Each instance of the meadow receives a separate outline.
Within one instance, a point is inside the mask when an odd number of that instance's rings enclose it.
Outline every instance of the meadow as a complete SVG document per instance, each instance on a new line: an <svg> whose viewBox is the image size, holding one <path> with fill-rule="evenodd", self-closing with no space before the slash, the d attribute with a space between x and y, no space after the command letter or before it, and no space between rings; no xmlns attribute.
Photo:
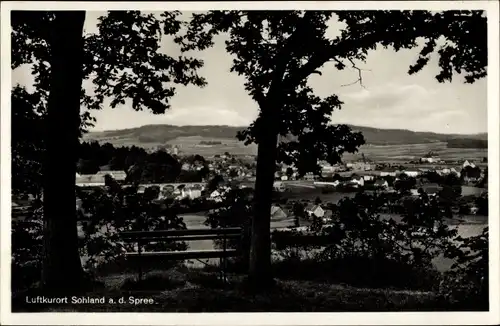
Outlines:
<svg viewBox="0 0 500 326"><path fill-rule="evenodd" d="M344 154L343 159L347 161L362 160L362 154L364 154L366 158L376 162L392 161L395 162L406 162L412 160L417 160L430 152L432 152L443 160L462 161L460 160L482 161L483 158L488 156L487 149L463 148L448 148L446 142L437 142L433 143L416 144L394 145L365 145L360 148L358 154Z"/></svg>
<svg viewBox="0 0 500 326"><path fill-rule="evenodd" d="M406 162L412 160L417 160L430 152L434 153L444 160L465 160L480 161L487 156L487 149L469 148L448 148L446 142L423 142L419 144L405 144L375 145L368 143L360 147L358 153L352 154L346 153L343 157L343 161L354 161L362 159L362 153L366 158L376 162ZM155 149L159 146L179 146L179 154L188 155L198 154L207 157L211 157L217 154L222 154L226 152L239 156L244 155L257 155L257 146L253 144L246 146L234 137L215 137L199 136L195 135L177 136L164 142L158 139L158 141L142 142L138 141L137 135L123 135L117 136L112 134L104 136L93 138L102 143L108 142L116 146L137 146L146 148ZM201 143L220 142L220 144L206 145ZM92 139L91 136L87 136L86 140Z"/></svg>

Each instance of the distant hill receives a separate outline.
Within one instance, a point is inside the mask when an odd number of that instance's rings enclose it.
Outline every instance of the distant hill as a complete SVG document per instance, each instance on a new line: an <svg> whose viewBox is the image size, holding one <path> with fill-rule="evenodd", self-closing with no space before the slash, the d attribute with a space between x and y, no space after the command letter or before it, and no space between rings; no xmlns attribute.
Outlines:
<svg viewBox="0 0 500 326"><path fill-rule="evenodd" d="M145 147L171 143L182 143L183 139L195 140L203 145L212 142L226 141L234 144L236 133L246 127L237 127L221 125L193 126L155 125L146 125L140 127L127 129L97 132L92 132L83 136L85 141L95 140L102 143L107 142L117 145L125 145L129 146L133 145ZM452 134L441 134L429 132L417 132L408 130L396 129L380 129L368 127L355 126L351 126L352 130L362 132L365 138L367 145L391 145L418 144L450 142L449 147L474 148L482 148L487 147L487 133L476 134L472 135Z"/></svg>

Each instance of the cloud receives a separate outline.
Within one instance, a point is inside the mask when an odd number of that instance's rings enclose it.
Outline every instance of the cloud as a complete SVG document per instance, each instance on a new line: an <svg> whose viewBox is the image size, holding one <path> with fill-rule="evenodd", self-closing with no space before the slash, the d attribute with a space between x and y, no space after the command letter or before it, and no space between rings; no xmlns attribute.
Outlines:
<svg viewBox="0 0 500 326"><path fill-rule="evenodd" d="M384 84L376 87L364 88L360 91L348 93L341 95L342 100L348 104L357 105L361 105L368 107L376 108L378 110L389 110L402 104L414 103L426 101L436 93L419 85L412 84L408 85L399 85L390 83L388 84Z"/></svg>
<svg viewBox="0 0 500 326"><path fill-rule="evenodd" d="M165 114L162 120L168 121L169 124L184 125L222 125L245 126L251 123L253 119L239 113L233 110L221 108L207 107L191 107L187 108L179 108L173 109Z"/></svg>
<svg viewBox="0 0 500 326"><path fill-rule="evenodd" d="M107 109L99 111L93 111L92 113L100 123L96 126L95 131L118 129L127 128L149 124L193 125L217 125L248 126L254 119L230 109L205 106L178 107L170 109L166 113L159 115L153 115L147 111L136 111L128 106L122 106L115 109Z"/></svg>
<svg viewBox="0 0 500 326"><path fill-rule="evenodd" d="M481 80L472 85L465 85L459 78L451 83L439 84L434 78L438 71L437 59L433 57L427 67L417 74L408 76L408 68L418 56L415 49L396 52L378 47L370 52L366 61L357 65L363 69L363 80L364 88L358 84L342 87L358 79L358 72L348 67L341 71L336 70L333 64L328 64L321 69L323 76L314 75L307 81L317 95L323 97L335 94L344 102L342 110L332 113L332 122L371 126L379 128L401 128L414 130L461 133L483 132L487 130L487 114L486 79ZM103 110L94 112L97 119L96 130L104 130L137 127L141 125L163 123L167 124L218 125L223 124L239 126L251 123L257 115L258 107L245 90L243 85L245 78L229 72L233 57L227 53L224 43L226 36L221 35L216 38L214 47L201 52L192 51L188 54L204 60L205 65L198 73L207 78L208 86L203 88L177 86L177 93L170 101L172 109L162 115L154 115L147 111L136 112L127 104L114 110L109 107L109 100L105 101ZM27 66L13 71L13 84L19 82L29 88L34 81ZM104 12L88 12L85 26L86 32L96 32L97 18ZM329 37L335 37L343 26L333 19L327 33ZM171 55L176 55L175 48L170 40L165 38L161 49ZM83 85L90 90L91 86L88 82Z"/></svg>

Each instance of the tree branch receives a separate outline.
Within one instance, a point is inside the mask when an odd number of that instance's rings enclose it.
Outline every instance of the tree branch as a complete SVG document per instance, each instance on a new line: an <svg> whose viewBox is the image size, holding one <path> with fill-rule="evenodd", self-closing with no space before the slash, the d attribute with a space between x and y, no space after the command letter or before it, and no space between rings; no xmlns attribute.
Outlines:
<svg viewBox="0 0 500 326"><path fill-rule="evenodd" d="M341 87L350 86L355 84L359 82L360 86L364 88L363 82L362 71L369 71L371 70L362 69L356 66L356 65L352 59L350 58L347 59L350 61L351 65L352 68L358 71L358 79L352 83L341 85Z"/></svg>

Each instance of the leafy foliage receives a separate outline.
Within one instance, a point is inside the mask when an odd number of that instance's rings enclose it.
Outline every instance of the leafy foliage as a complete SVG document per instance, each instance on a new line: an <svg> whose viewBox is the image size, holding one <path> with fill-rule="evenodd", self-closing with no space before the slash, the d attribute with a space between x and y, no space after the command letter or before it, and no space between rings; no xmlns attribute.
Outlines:
<svg viewBox="0 0 500 326"><path fill-rule="evenodd" d="M124 251L137 251L136 246L123 244L120 240L119 233L126 231L144 231L178 229L185 229L186 225L181 218L177 216L176 206L165 201L157 201L159 190L149 189L142 194L138 193L135 187L124 188L111 186L106 189L96 189L89 193L82 192L83 210L89 218L86 222L83 230L84 236L81 247L80 254L88 257L87 268L92 269L120 258ZM153 243L144 247L145 251L184 250L188 247L184 243Z"/></svg>
<svg viewBox="0 0 500 326"><path fill-rule="evenodd" d="M489 285L489 236L488 227L485 227L481 234L467 238L460 237L456 237L457 245L451 246L446 253L447 257L457 260L446 275L445 279L440 285L440 292L443 297L454 303L458 302L463 305L475 308L487 309L488 305Z"/></svg>
<svg viewBox="0 0 500 326"><path fill-rule="evenodd" d="M244 267L248 263L246 255L250 249L250 227L252 219L252 190L248 188L239 189L235 188L226 191L222 191L221 198L222 201L218 204L216 208L209 210L207 214L207 218L205 224L213 228L242 227L242 237L239 239L232 240L227 241L226 246L229 248L235 248L240 250L243 254L239 263ZM214 241L214 244L219 247L223 244L219 241Z"/></svg>
<svg viewBox="0 0 500 326"><path fill-rule="evenodd" d="M180 12L165 12L159 15L143 13L139 11L110 11L104 16L100 17L97 26L98 32L85 35L84 78L90 80L96 88L90 94L82 88L81 104L88 110L101 108L105 97L111 97L111 107L115 107L119 104L124 104L126 98L132 98L134 110L150 109L155 114L164 113L169 107L168 101L175 93L175 84L204 86L206 81L195 73L202 65L202 61L187 57L175 58L160 52L161 37L171 37L180 31L181 23L178 19ZM55 16L53 12L42 11L36 12L17 11L12 13L11 19L12 29L12 70L24 64L33 64L32 72L35 78L35 89L46 98L48 93L50 68L48 64L50 54L51 26Z"/></svg>
<svg viewBox="0 0 500 326"><path fill-rule="evenodd" d="M280 255L286 257L285 261L275 263L277 273L282 277L328 280L330 282L345 282L362 286L406 288L435 291L446 302L462 309L486 309L488 302L488 229L484 229L482 234L466 238L457 235L457 229L446 225L447 216L439 204L439 198L427 196L423 191L417 200L404 199L403 212L400 218L393 219L382 216L381 212L388 199L380 193L372 195L364 193L357 194L354 198L345 198L335 205L333 220L320 228L311 226L305 231L276 231L273 237L277 243L288 237L286 248ZM436 271L432 265L432 261L441 255L456 261L451 270L442 275Z"/></svg>
<svg viewBox="0 0 500 326"><path fill-rule="evenodd" d="M35 94L30 94L23 88L17 86L12 91L12 124L15 128L12 128L11 144L12 152L12 186L13 192L23 192L35 194L41 194L41 164L43 152L43 140L39 135L43 133L43 120L41 116L44 110L43 106L40 102L40 97ZM24 128L16 128L16 126L23 126Z"/></svg>
<svg viewBox="0 0 500 326"><path fill-rule="evenodd" d="M39 204L35 204L35 207L29 212L25 218L20 220L12 218L11 239L12 256L11 265L12 276L11 281L13 291L20 289L28 288L40 281L41 276L43 245L43 233L42 210Z"/></svg>
<svg viewBox="0 0 500 326"><path fill-rule="evenodd" d="M450 11L435 13L424 11L279 11L213 11L208 13L194 14L185 37L176 40L183 45L183 50L205 49L213 45L213 37L220 33L230 34L225 48L234 58L231 71L246 77L245 89L259 105L261 112L255 122L237 137L247 143L259 143L259 136L270 124L262 115L267 111L273 111L273 125L281 136L294 135L296 140L279 144L277 160L288 164L295 163L301 174L317 171L317 160L324 159L331 163L337 163L344 152L353 152L365 142L361 134L352 132L349 126L342 125L334 126L329 123L334 109L340 109L342 103L335 94L323 99L314 95L312 89L307 86L307 79L311 74L322 73L319 69L331 61L339 71L351 66L358 69L356 64L366 59L369 50L375 49L378 44L398 50L418 47L417 40L423 38L426 42L417 61L409 70L410 74L418 72L427 64L430 54L437 51L441 71L435 78L441 82L451 80L453 73L465 73L466 82L472 82L486 75L486 18L482 12ZM346 26L338 37L331 39L326 36L327 24L335 17ZM440 46L439 41L444 38L445 42ZM478 34L478 38L467 36Z"/></svg>

